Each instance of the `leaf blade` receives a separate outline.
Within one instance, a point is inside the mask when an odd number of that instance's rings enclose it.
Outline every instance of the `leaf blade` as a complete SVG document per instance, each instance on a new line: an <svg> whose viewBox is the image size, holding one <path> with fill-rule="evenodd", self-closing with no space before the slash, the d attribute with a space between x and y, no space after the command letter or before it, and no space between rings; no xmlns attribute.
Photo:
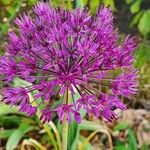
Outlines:
<svg viewBox="0 0 150 150"><path fill-rule="evenodd" d="M6 144L6 150L14 150L12 149L16 148L17 145L21 139L24 135L26 133L32 130L34 128L31 126L28 125L30 124L26 124L22 123L19 128L14 131L9 138Z"/></svg>

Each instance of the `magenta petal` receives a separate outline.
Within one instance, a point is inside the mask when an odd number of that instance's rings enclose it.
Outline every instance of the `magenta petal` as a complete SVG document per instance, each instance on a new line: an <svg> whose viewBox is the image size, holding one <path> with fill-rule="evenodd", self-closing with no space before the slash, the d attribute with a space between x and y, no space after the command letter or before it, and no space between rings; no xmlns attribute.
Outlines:
<svg viewBox="0 0 150 150"><path fill-rule="evenodd" d="M76 112L75 111L74 118L76 121L76 122L80 124L81 122L81 117L80 113Z"/></svg>

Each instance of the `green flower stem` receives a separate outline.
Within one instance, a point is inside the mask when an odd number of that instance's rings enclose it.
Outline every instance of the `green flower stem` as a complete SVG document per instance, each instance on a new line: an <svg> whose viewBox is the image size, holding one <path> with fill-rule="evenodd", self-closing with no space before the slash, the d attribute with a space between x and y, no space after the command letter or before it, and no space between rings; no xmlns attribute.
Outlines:
<svg viewBox="0 0 150 150"><path fill-rule="evenodd" d="M62 128L62 150L67 150L68 136L68 123L66 119L66 114L65 114L63 119ZM67 90L65 93L64 97L67 97L65 98L64 98L63 103L65 104L69 104L69 96L68 87Z"/></svg>
<svg viewBox="0 0 150 150"><path fill-rule="evenodd" d="M64 117L63 123L62 126L63 124L62 135L62 150L67 150L67 146L68 136L68 123L66 119L66 117Z"/></svg>

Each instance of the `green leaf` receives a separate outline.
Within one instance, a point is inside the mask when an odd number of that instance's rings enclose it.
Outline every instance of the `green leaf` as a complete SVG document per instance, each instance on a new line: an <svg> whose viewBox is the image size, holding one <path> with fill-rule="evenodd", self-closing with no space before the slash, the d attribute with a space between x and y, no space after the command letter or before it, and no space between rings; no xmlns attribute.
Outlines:
<svg viewBox="0 0 150 150"><path fill-rule="evenodd" d="M95 123L88 121L82 121L82 123L78 126L80 126L80 130L88 130L93 131L98 129L100 127L97 125L95 125Z"/></svg>
<svg viewBox="0 0 150 150"><path fill-rule="evenodd" d="M124 142L123 142L119 140L117 140L115 144L116 146L115 145L114 150L127 150L127 148Z"/></svg>
<svg viewBox="0 0 150 150"><path fill-rule="evenodd" d="M76 0L76 7L75 5L76 8L81 7L85 6L84 5L83 0Z"/></svg>
<svg viewBox="0 0 150 150"><path fill-rule="evenodd" d="M114 130L117 131L124 130L128 128L129 126L127 123L121 122L115 126Z"/></svg>
<svg viewBox="0 0 150 150"><path fill-rule="evenodd" d="M139 0L137 0L131 5L130 9L132 14L133 14L137 13L140 9L141 3L143 1Z"/></svg>
<svg viewBox="0 0 150 150"><path fill-rule="evenodd" d="M48 135L51 142L54 147L55 150L58 150L57 144L54 136L49 125L45 124L44 127Z"/></svg>
<svg viewBox="0 0 150 150"><path fill-rule="evenodd" d="M85 139L80 146L79 150L84 150L87 145L90 141L98 132L99 131L95 131L93 132L87 137Z"/></svg>
<svg viewBox="0 0 150 150"><path fill-rule="evenodd" d="M107 129L103 126L94 122L89 121L85 121L85 120L80 123L82 124L79 124L80 130L88 130L93 131L98 130L105 130ZM106 129L104 129L104 128L105 128Z"/></svg>
<svg viewBox="0 0 150 150"><path fill-rule="evenodd" d="M14 131L9 138L6 144L6 150L14 150L23 136L28 132L34 129L33 128L33 127L28 124L22 123L19 128Z"/></svg>
<svg viewBox="0 0 150 150"><path fill-rule="evenodd" d="M150 52L149 48L150 50L150 46L148 42L148 40L147 42L146 40L142 42L136 51L135 55L136 57L137 62L136 60L135 65L135 66L139 68L141 68L141 67L149 62L150 62Z"/></svg>
<svg viewBox="0 0 150 150"><path fill-rule="evenodd" d="M115 7L114 0L107 0L103 1L105 6L110 6L111 10L115 11L113 10L117 9Z"/></svg>
<svg viewBox="0 0 150 150"><path fill-rule="evenodd" d="M86 146L85 145L84 150L94 150L91 144L88 142ZM79 145L83 143L84 140L85 142L86 138L80 135L79 139L78 140Z"/></svg>
<svg viewBox="0 0 150 150"><path fill-rule="evenodd" d="M1 24L0 29L1 29L0 32L0 37L8 32L9 26L10 26L8 22L7 22L3 24Z"/></svg>
<svg viewBox="0 0 150 150"><path fill-rule="evenodd" d="M10 137L11 135L15 130L16 129L10 129L8 130L4 130L0 131L0 139L6 139Z"/></svg>
<svg viewBox="0 0 150 150"><path fill-rule="evenodd" d="M20 8L22 1L16 1L16 0L12 2L10 0L11 4L10 6L6 6L8 7L6 12L4 13L7 15L5 15L7 18L8 19L6 23L2 23L0 26L0 37L1 37L6 34L7 34L8 30L10 26L10 21L15 17L17 12ZM4 1L8 4L10 2L7 0L1 0L1 2Z"/></svg>
<svg viewBox="0 0 150 150"><path fill-rule="evenodd" d="M140 12L135 15L130 24L131 29L134 25L137 25L139 20L143 13L141 10Z"/></svg>
<svg viewBox="0 0 150 150"><path fill-rule="evenodd" d="M11 113L18 113L17 107L16 106L10 107L10 105L2 104L0 104L0 116L5 115Z"/></svg>
<svg viewBox="0 0 150 150"><path fill-rule="evenodd" d="M0 119L0 125L1 123L3 127L8 128L13 128L14 126L14 128L18 127L21 122L22 118L21 116L11 115L10 116L4 115L5 116L1 116Z"/></svg>
<svg viewBox="0 0 150 150"><path fill-rule="evenodd" d="M138 27L138 28L142 35L147 36L150 32L150 10L146 11L145 11L139 22Z"/></svg>
<svg viewBox="0 0 150 150"><path fill-rule="evenodd" d="M93 15L95 13L98 8L100 4L100 1L98 0L92 0L88 3L90 3L90 11Z"/></svg>
<svg viewBox="0 0 150 150"><path fill-rule="evenodd" d="M112 147L112 141L111 136L109 132L106 127L106 126L98 124L94 122L88 121L81 121L83 122L79 125L79 129L82 130L87 130L94 131L106 134L107 135L110 147L111 150Z"/></svg>
<svg viewBox="0 0 150 150"><path fill-rule="evenodd" d="M13 82L15 87L21 86L22 87L31 86L32 84L31 83L24 80L20 78L16 77Z"/></svg>
<svg viewBox="0 0 150 150"><path fill-rule="evenodd" d="M149 146L145 144L142 144L141 148L139 149L142 150L149 150Z"/></svg>
<svg viewBox="0 0 150 150"><path fill-rule="evenodd" d="M32 5L36 4L37 0L29 0L28 1L27 0L28 6L32 6Z"/></svg>
<svg viewBox="0 0 150 150"><path fill-rule="evenodd" d="M51 121L47 124L48 126L48 127L52 129L55 135L58 146L58 149L60 150L62 146L61 137L59 131L61 127L62 126L56 127L56 125ZM60 125L60 124L59 123L59 125Z"/></svg>
<svg viewBox="0 0 150 150"><path fill-rule="evenodd" d="M27 148L24 146L28 146L26 145L34 147L35 150L45 150L47 149L40 144L42 143L40 143L34 139L30 138L31 139L24 139L21 145L21 149L23 150Z"/></svg>
<svg viewBox="0 0 150 150"><path fill-rule="evenodd" d="M135 0L126 0L126 3L129 4L133 2Z"/></svg>
<svg viewBox="0 0 150 150"><path fill-rule="evenodd" d="M83 1L83 5L86 6L87 5L89 1L87 0L81 0Z"/></svg>
<svg viewBox="0 0 150 150"><path fill-rule="evenodd" d="M73 6L71 2L71 0L67 0L66 3L66 7L68 10L72 10Z"/></svg>
<svg viewBox="0 0 150 150"><path fill-rule="evenodd" d="M0 3L4 5L8 5L11 4L11 0L0 0Z"/></svg>
<svg viewBox="0 0 150 150"><path fill-rule="evenodd" d="M129 146L129 150L137 150L137 144L136 139L134 133L130 127L128 130L128 132Z"/></svg>
<svg viewBox="0 0 150 150"><path fill-rule="evenodd" d="M79 136L79 128L78 124L74 121L73 121L69 124L68 133L68 149L73 150L76 148L77 143L77 139Z"/></svg>

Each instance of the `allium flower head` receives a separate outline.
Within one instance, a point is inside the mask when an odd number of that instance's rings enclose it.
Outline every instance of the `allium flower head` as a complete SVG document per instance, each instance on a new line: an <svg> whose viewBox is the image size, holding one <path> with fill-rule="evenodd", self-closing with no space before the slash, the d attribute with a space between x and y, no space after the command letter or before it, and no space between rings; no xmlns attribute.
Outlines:
<svg viewBox="0 0 150 150"><path fill-rule="evenodd" d="M120 95L130 99L133 94L136 94L138 85L136 80L137 76L137 71L133 67L133 63L134 59L133 54L139 42L133 37L128 36L124 41L120 42L120 39L116 29L113 24L113 16L110 8L105 8L102 6L95 16L91 16L88 11L88 9L83 9L79 8L72 11L64 10L60 8L53 8L47 3L38 3L36 7L33 9L34 15L23 15L15 20L15 27L14 31L9 33L9 42L6 53L5 55L0 57L0 77L6 87L0 91L4 101L12 105L17 104L19 107L20 111L25 112L30 116L36 113L37 109L29 100L29 93L34 90L34 102L40 98L42 101L38 106L43 103L45 107L41 112L41 119L43 122L47 122L51 120L56 113L61 123L65 116L69 123L73 117L79 124L81 121L80 110L85 109L88 114L93 114L97 117L103 117L110 121L117 117L113 110L116 108L123 110L126 108L120 99ZM31 86L25 87L10 87L10 83L17 77L23 79L31 83ZM54 105L56 95L59 95L63 98L59 105ZM97 85L103 87L107 86L109 89L109 94L103 93ZM75 95L77 92L81 97L75 100Z"/></svg>

